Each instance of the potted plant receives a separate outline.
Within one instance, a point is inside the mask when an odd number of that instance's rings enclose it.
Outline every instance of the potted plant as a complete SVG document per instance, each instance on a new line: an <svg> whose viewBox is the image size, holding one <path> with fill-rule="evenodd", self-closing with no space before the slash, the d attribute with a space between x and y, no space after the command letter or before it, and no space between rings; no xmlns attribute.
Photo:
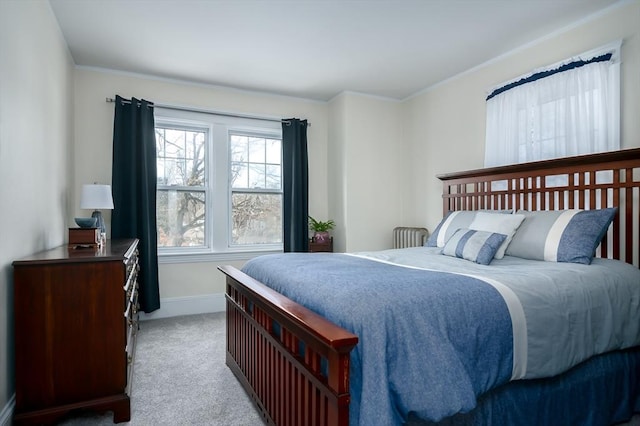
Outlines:
<svg viewBox="0 0 640 426"><path fill-rule="evenodd" d="M333 220L323 221L319 221L310 216L309 217L309 225L310 229L314 231L313 240L318 243L327 243L330 239L330 235L328 231L334 228L335 224Z"/></svg>

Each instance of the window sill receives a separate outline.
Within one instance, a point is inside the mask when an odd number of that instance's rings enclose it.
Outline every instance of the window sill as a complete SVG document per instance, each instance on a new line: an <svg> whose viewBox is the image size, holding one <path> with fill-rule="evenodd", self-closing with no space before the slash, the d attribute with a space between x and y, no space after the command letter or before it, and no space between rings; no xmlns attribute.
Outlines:
<svg viewBox="0 0 640 426"><path fill-rule="evenodd" d="M241 261L245 261L261 255L282 253L282 250L253 250L249 251L226 252L206 253L177 253L158 254L158 264L187 263L212 262Z"/></svg>

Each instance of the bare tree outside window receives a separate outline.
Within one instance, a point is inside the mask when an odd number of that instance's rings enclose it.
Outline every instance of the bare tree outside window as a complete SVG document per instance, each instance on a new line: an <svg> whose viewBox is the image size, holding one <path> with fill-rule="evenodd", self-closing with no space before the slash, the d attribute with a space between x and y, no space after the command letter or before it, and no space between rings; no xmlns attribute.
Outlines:
<svg viewBox="0 0 640 426"><path fill-rule="evenodd" d="M157 189L157 213L158 247L166 247L205 246L205 151L207 136L206 130L200 130L164 127L156 127L157 171L158 176Z"/></svg>
<svg viewBox="0 0 640 426"><path fill-rule="evenodd" d="M282 155L281 140L242 134L231 134L230 139L231 162L232 220L232 226L231 235L233 244L270 244L282 242L282 189L281 178L282 172L281 159Z"/></svg>

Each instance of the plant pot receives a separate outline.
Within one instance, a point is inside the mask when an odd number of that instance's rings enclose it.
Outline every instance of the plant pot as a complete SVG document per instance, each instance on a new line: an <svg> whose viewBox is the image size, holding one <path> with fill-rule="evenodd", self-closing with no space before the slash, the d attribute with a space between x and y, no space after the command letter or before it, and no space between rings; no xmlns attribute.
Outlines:
<svg viewBox="0 0 640 426"><path fill-rule="evenodd" d="M330 240L330 236L329 232L325 231L321 231L321 232L318 231L314 233L314 237L313 238L315 243L328 243Z"/></svg>

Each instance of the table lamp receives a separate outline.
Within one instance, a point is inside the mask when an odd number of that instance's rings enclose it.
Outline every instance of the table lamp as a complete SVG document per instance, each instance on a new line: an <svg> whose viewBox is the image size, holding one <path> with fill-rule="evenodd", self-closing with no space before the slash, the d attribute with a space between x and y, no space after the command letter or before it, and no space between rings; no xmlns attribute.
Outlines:
<svg viewBox="0 0 640 426"><path fill-rule="evenodd" d="M103 185L95 183L93 184L83 184L80 201L80 209L94 209L92 216L96 218L97 222L96 226L100 229L101 234L106 234L106 227L100 209L113 209L114 207L110 185Z"/></svg>

